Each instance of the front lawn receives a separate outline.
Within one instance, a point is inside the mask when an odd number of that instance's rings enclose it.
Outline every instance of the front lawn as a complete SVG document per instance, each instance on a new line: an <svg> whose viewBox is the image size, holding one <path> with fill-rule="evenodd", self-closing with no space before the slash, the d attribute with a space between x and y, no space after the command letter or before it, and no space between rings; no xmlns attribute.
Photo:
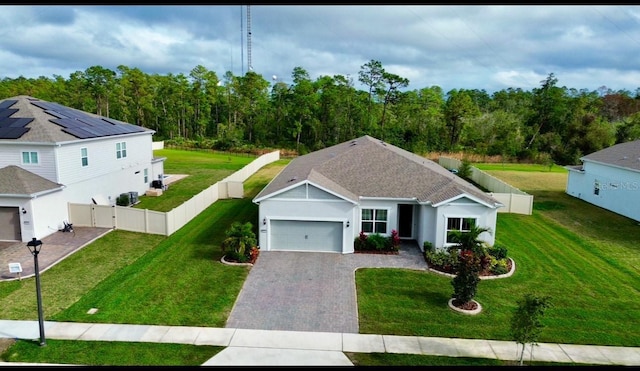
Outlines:
<svg viewBox="0 0 640 371"><path fill-rule="evenodd" d="M527 182L511 184L535 195L533 215L498 214L496 241L508 248L508 255L516 261L516 271L513 277L480 282L476 299L484 308L477 316L467 316L451 311L446 304L453 291L451 279L431 273L391 269L363 269L356 272L360 326L360 332L368 333L510 340L509 321L518 299L526 292L550 296L553 307L547 310L543 319L545 327L539 338L540 342L635 346L640 346L640 338L633 329L640 319L640 295L639 252L640 229L635 222L566 195L563 186L549 182L547 190L526 189ZM535 180L541 172L520 172ZM548 173L566 177L563 173ZM500 171L491 174L500 177Z"/></svg>
<svg viewBox="0 0 640 371"><path fill-rule="evenodd" d="M508 248L508 254L517 264L513 277L480 282L476 298L484 308L478 316L468 316L450 310L446 305L453 291L450 278L431 273L398 269L363 269L356 272L360 332L365 333L510 340L508 326L517 299L527 292L550 295L553 306L545 312L540 342L640 346L636 329L640 315L639 229L636 223L566 195L562 179L537 181L546 174L566 178L566 173L551 171L518 172L531 176L530 181L512 185L535 195L533 215L498 214L497 241ZM221 264L220 242L232 221L257 222L258 207L250 201L289 161L280 160L261 169L244 183L245 199L219 200L170 237L115 230L42 273L43 306L46 320L79 322L126 323L223 327L248 272L248 268ZM120 364L139 365L200 365L207 354L220 350L174 344L178 356L167 360L153 360L153 352L160 358L168 357L153 344L110 343L50 341L51 355L43 357L23 348L9 349L23 355L13 361L112 365ZM33 278L0 283L0 319L37 320ZM404 365L499 365L497 361L451 359L439 356L438 361L422 356L386 354L354 355L361 365L389 364ZM100 350L88 358L71 358L67 353L89 352L82 347L95 345ZM504 170L491 173L506 181ZM98 308L97 314L87 315L89 308ZM123 357L121 364L114 360Z"/></svg>

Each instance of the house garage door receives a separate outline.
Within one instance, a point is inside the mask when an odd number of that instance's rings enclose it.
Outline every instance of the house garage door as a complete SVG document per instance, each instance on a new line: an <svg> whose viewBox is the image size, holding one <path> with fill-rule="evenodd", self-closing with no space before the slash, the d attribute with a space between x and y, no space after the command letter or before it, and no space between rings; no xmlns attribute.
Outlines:
<svg viewBox="0 0 640 371"><path fill-rule="evenodd" d="M314 221L300 221L278 220L273 220L270 222L271 228L271 250L278 251L311 251L334 252L342 252L342 240L343 226L342 222Z"/></svg>
<svg viewBox="0 0 640 371"><path fill-rule="evenodd" d="M11 241L21 240L20 227L19 209L16 207L0 207L0 240Z"/></svg>

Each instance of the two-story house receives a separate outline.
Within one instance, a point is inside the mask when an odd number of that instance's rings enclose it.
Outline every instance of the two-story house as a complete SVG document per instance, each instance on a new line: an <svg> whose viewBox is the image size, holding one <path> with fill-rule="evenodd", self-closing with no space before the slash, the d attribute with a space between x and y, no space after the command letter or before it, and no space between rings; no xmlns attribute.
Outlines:
<svg viewBox="0 0 640 371"><path fill-rule="evenodd" d="M19 96L0 100L0 240L11 241L29 241L32 237L42 238L59 230L69 218L68 203L115 205L118 197L125 192L131 195L145 194L153 180L163 180L164 158L153 157L152 136L155 131L139 126L100 116L28 96Z"/></svg>

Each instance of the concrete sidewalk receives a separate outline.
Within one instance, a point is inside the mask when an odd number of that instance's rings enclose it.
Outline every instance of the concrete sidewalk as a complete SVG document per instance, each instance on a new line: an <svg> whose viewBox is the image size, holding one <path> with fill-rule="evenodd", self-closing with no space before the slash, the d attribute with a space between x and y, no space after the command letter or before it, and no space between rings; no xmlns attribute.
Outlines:
<svg viewBox="0 0 640 371"><path fill-rule="evenodd" d="M221 366L225 365L246 366L348 366L353 365L344 352L420 354L441 356L487 358L514 361L518 360L518 346L515 342L507 341L365 334L322 332L260 330L228 328L78 323L44 321L45 339L98 341L119 341L169 343L222 346L227 348L205 362L201 366ZM528 345L525 354L525 360L583 364L640 366L640 347L595 346L563 344L539 343L534 349L532 357ZM0 320L0 338L29 339L39 339L39 327L37 321ZM12 362L0 364L6 366L21 365Z"/></svg>

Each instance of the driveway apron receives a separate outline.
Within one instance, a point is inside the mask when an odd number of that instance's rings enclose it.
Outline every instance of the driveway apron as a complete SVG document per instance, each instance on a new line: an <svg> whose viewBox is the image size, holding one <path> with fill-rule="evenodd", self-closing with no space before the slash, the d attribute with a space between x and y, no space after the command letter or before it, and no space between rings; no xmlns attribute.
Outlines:
<svg viewBox="0 0 640 371"><path fill-rule="evenodd" d="M367 254L346 254L309 252L261 251L258 259L249 274L237 299L225 327L233 328L296 331L359 333L358 314L355 281L355 271L360 268L371 267L403 268L421 270L427 270L427 265L418 246L414 241L402 243L399 255Z"/></svg>

